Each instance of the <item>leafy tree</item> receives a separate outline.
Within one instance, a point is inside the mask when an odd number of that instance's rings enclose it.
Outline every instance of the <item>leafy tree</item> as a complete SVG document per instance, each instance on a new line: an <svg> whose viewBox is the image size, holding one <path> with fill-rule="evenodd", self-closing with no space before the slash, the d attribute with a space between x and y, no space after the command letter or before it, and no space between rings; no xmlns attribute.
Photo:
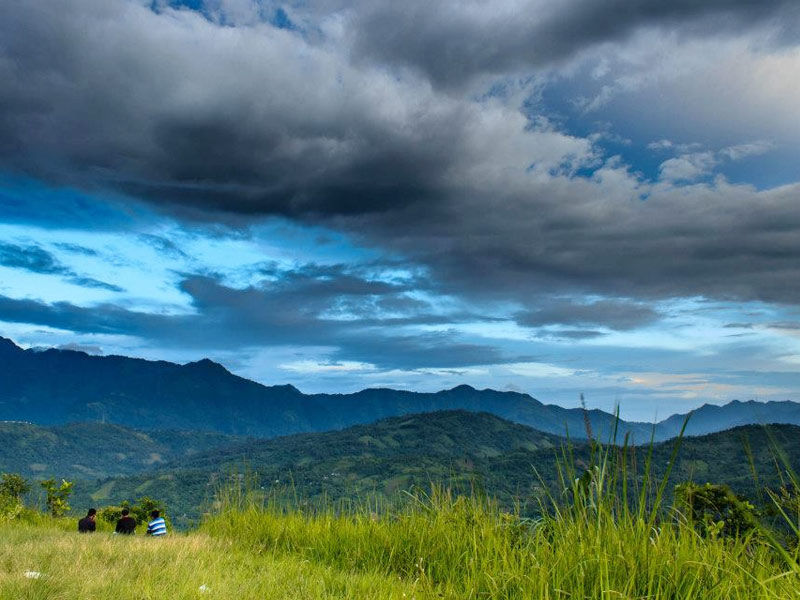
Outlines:
<svg viewBox="0 0 800 600"><path fill-rule="evenodd" d="M50 479L39 482L46 493L46 505L48 510L53 517L60 517L70 510L68 499L75 483L62 479L61 483L57 485L54 479Z"/></svg>
<svg viewBox="0 0 800 600"><path fill-rule="evenodd" d="M30 491L31 487L27 480L24 479L21 475L13 473L3 473L0 477L0 495L6 495L15 500L21 503L22 496Z"/></svg>

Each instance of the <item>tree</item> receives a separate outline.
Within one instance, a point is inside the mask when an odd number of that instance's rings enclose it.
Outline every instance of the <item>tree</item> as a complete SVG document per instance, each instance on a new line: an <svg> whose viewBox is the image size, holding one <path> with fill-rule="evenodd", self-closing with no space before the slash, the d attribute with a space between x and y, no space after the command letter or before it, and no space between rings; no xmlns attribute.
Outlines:
<svg viewBox="0 0 800 600"><path fill-rule="evenodd" d="M53 517L60 517L70 510L68 499L72 491L74 483L62 479L61 484L57 485L54 478L39 482L46 492L46 505L48 510Z"/></svg>
<svg viewBox="0 0 800 600"><path fill-rule="evenodd" d="M3 473L0 477L0 495L5 495L19 502L21 502L23 495L29 492L31 488L29 483L21 475L12 473Z"/></svg>

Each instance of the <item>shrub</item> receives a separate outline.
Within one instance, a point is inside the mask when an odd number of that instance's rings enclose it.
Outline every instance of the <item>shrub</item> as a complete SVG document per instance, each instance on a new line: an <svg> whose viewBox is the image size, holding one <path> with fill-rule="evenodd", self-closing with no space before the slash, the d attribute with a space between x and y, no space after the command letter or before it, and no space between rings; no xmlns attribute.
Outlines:
<svg viewBox="0 0 800 600"><path fill-rule="evenodd" d="M3 473L0 477L0 495L6 495L21 502L23 496L30 491L31 487L27 480L22 477L21 475L13 473Z"/></svg>
<svg viewBox="0 0 800 600"><path fill-rule="evenodd" d="M22 512L24 508L21 502L13 496L4 492L0 494L0 522L6 522L17 518Z"/></svg>
<svg viewBox="0 0 800 600"><path fill-rule="evenodd" d="M753 504L733 493L729 486L709 483L702 485L689 482L677 485L675 491L676 506L684 515L701 535L714 537L719 536L741 536L758 528L757 512Z"/></svg>

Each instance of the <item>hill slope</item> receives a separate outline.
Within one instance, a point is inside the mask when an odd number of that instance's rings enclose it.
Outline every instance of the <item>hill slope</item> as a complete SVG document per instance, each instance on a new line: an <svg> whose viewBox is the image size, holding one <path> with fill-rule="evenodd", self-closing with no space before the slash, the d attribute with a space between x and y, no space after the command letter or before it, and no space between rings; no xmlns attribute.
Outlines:
<svg viewBox="0 0 800 600"><path fill-rule="evenodd" d="M509 507L516 501L530 502L530 510L535 511L542 485L560 494L556 464L564 439L514 424L491 415L456 411L407 416L328 433L295 435L266 441L256 441L200 453L153 473L112 479L80 489L86 502L104 503L132 499L145 494L165 499L179 515L197 516L204 501L209 501L232 472L252 471L257 484L267 493L288 494L306 501L376 497L391 499L400 491L437 482L466 491L477 485ZM778 425L767 431L759 426L748 426L706 436L684 439L671 483L689 480L727 483L739 492L755 498L757 491L743 442L748 439L760 485L778 486L771 439L775 439L797 469L800 465L800 426ZM669 461L674 442L663 442L653 446L653 472L660 477ZM579 469L588 464L588 445L577 445L572 450ZM643 464L646 449L637 449L639 467Z"/></svg>
<svg viewBox="0 0 800 600"><path fill-rule="evenodd" d="M60 477L71 479L102 478L151 470L174 460L214 448L240 442L247 438L206 432L174 431L143 432L112 424L89 423L44 427L26 423L5 422L0 425L0 472L12 472L35 478Z"/></svg>

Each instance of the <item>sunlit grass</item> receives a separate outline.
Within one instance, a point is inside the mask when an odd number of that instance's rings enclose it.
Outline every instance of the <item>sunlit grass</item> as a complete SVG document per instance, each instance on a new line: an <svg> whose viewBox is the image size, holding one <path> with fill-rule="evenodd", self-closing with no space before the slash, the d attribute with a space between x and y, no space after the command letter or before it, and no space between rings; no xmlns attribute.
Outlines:
<svg viewBox="0 0 800 600"><path fill-rule="evenodd" d="M290 556L344 572L377 574L416 583L419 597L480 598L683 598L721 599L738 598L800 598L800 577L767 542L754 537L738 539L703 539L687 523L652 525L647 518L617 515L601 506L597 512L571 510L531 523L501 511L486 501L436 494L396 514L379 516L367 513L337 514L332 511L310 514L253 507L226 511L208 521L201 530L216 538L229 539L238 548L265 557Z"/></svg>
<svg viewBox="0 0 800 600"><path fill-rule="evenodd" d="M75 533L75 520L56 520L28 511L16 520L0 525L0 598L28 599L175 599L205 597L244 599L410 598L495 599L528 598L559 599L591 599L602 598L714 600L769 598L800 598L800 560L794 514L785 514L788 536L780 537L762 525L726 537L707 527L705 535L681 513L679 506L662 506L670 470L659 480L652 479L649 454L642 469L628 469L634 457L625 445L593 445L589 464L578 468L568 447L559 461L561 487L540 499L542 518L530 521L479 495L459 496L434 485L431 492L408 494L404 502L381 505L344 504L316 506L278 502L239 477L240 485L222 489L216 511L196 531L160 539L114 536L106 529L87 536ZM670 464L674 463L681 444L677 439ZM787 471L796 491L797 476Z"/></svg>
<svg viewBox="0 0 800 600"><path fill-rule="evenodd" d="M210 598L295 600L345 598L411 598L414 594L414 586L406 582L367 573L347 573L327 565L311 563L292 556L268 556L247 551L237 547L229 539L215 539L199 532L186 535L174 534L162 539L150 539L140 535L131 538L102 533L83 535L52 527L15 524L0 526L0 599L61 599L68 600L108 599L121 600Z"/></svg>

